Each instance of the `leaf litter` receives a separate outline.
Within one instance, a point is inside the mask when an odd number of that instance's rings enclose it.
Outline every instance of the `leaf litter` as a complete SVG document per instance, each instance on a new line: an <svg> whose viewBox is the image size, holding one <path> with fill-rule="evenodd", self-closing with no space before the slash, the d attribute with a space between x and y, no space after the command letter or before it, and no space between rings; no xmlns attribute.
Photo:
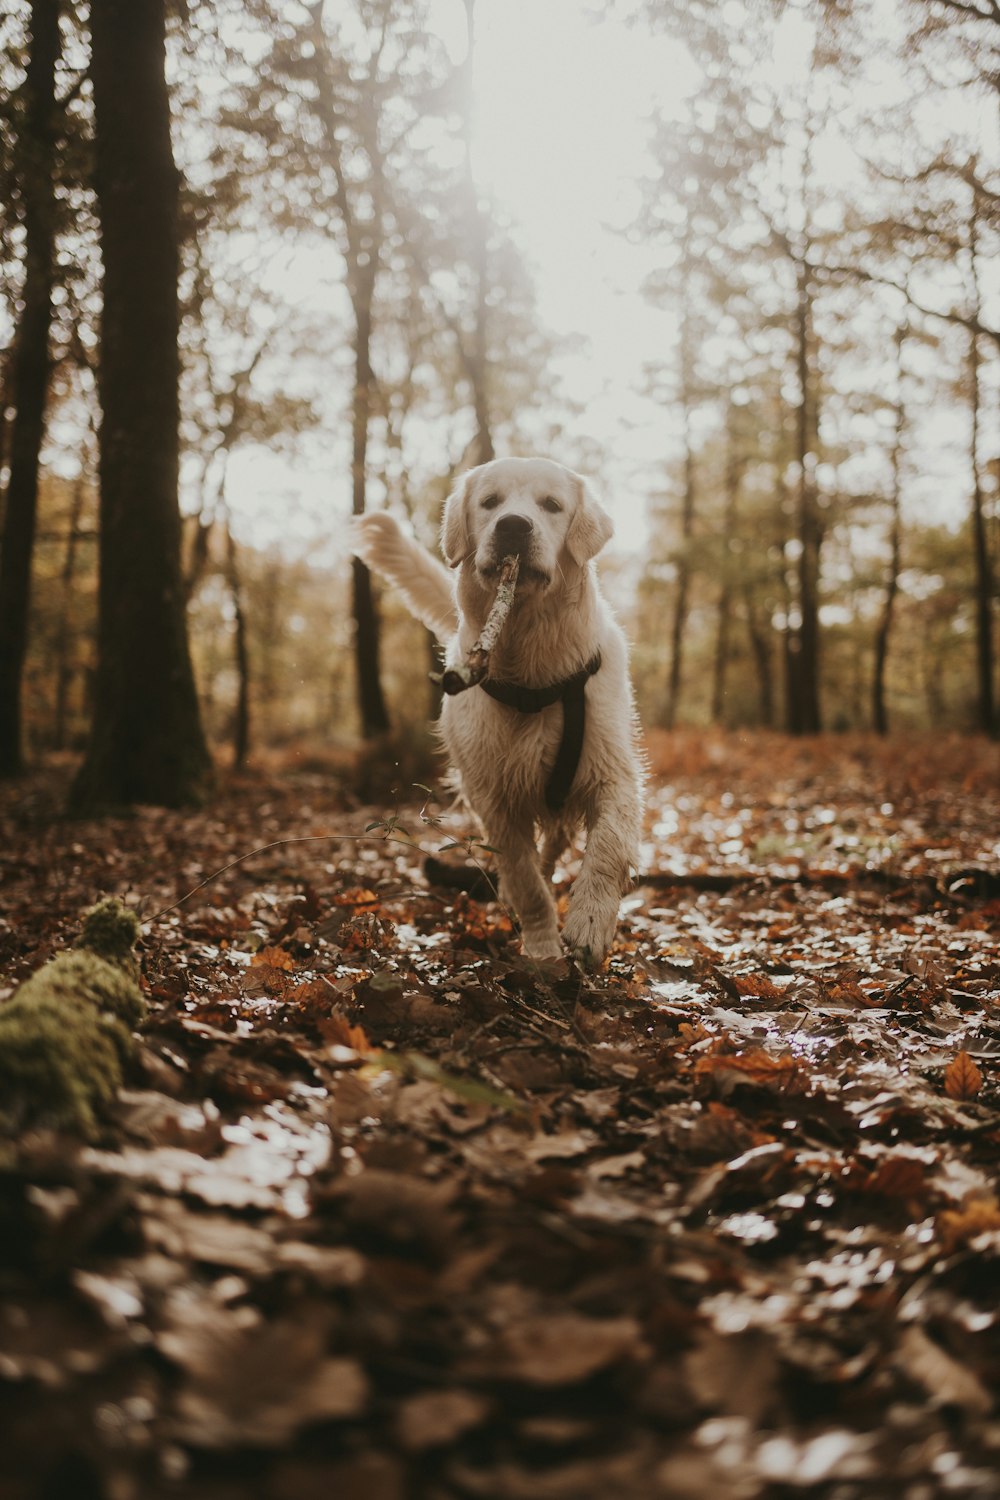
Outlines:
<svg viewBox="0 0 1000 1500"><path fill-rule="evenodd" d="M60 772L43 773L1 802L2 997L74 938L80 913L104 893L121 896L144 917L143 990L150 1012L117 1102L88 1141L38 1127L0 1146L0 1492L13 1498L70 1493L114 1497L504 1497L881 1500L996 1495L1000 1458L999 1182L1000 858L994 748L954 740L933 747L690 736L655 739L644 864L603 975L525 962L503 905L425 883L421 849L489 862L454 818L429 819L423 787L391 812L359 807L320 774L236 778L207 815L137 809L132 817L73 824L59 816ZM226 864L188 903L178 898Z"/></svg>

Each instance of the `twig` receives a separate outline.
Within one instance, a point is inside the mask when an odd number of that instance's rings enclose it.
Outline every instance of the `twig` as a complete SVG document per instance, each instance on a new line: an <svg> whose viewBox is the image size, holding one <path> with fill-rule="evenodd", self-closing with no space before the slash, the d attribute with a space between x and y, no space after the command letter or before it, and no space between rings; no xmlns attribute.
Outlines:
<svg viewBox="0 0 1000 1500"><path fill-rule="evenodd" d="M520 560L517 555L509 555L503 559L497 593L479 637L468 653L465 662L458 667L446 669L442 674L432 674L432 680L439 682L445 694L455 695L481 682L488 675L490 655L498 640L512 606L516 590Z"/></svg>

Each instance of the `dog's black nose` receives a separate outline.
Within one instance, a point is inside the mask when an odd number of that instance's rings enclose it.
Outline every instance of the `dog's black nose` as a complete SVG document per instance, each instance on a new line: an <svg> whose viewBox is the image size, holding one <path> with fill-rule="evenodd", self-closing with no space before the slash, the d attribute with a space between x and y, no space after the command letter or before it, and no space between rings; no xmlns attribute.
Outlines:
<svg viewBox="0 0 1000 1500"><path fill-rule="evenodd" d="M496 524L496 534L501 538L512 543L518 543L526 539L533 529L533 524L530 518L514 513L499 518Z"/></svg>

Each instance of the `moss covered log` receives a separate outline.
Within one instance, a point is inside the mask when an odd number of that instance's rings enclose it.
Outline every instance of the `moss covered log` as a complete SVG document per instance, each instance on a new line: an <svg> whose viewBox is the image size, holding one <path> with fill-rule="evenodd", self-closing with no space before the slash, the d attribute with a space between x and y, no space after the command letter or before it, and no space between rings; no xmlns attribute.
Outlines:
<svg viewBox="0 0 1000 1500"><path fill-rule="evenodd" d="M0 1011L0 1127L8 1136L31 1126L46 1126L94 1136L102 1113L113 1101L134 1047L132 1032L143 1020L147 1011L139 989L139 965L134 951L140 930L136 914L111 897L99 903L85 915L78 948L57 956L28 978Z"/></svg>

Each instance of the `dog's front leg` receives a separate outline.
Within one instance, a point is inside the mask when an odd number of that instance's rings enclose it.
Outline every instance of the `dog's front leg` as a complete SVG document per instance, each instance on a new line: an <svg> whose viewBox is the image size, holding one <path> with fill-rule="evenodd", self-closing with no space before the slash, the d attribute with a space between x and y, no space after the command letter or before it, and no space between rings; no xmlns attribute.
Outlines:
<svg viewBox="0 0 1000 1500"><path fill-rule="evenodd" d="M632 870L637 865L640 824L639 797L630 787L604 788L591 802L586 813L588 836L580 871L573 888L564 933L565 944L584 967L595 967L603 961L614 941L621 897L629 885Z"/></svg>
<svg viewBox="0 0 1000 1500"><path fill-rule="evenodd" d="M526 956L540 960L559 958L562 952L559 936L556 909L549 885L543 876L532 829L504 820L487 820L487 834L490 845L496 850L501 898L509 902L520 924L523 950Z"/></svg>

